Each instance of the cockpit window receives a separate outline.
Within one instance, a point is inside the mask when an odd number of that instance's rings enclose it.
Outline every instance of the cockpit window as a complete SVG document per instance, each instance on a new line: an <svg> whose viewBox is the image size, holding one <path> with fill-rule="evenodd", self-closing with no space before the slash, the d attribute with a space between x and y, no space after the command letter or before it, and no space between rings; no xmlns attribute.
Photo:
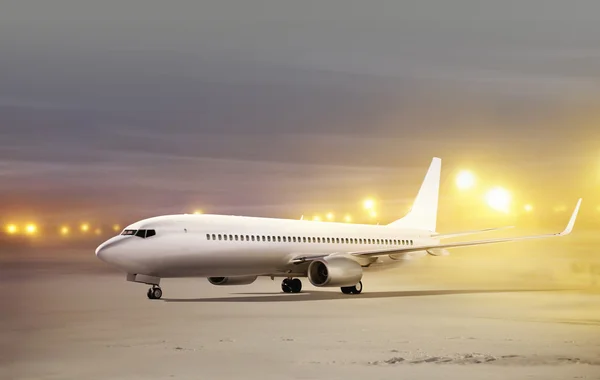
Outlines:
<svg viewBox="0 0 600 380"><path fill-rule="evenodd" d="M141 229L139 230L125 230L120 234L123 235L127 235L132 236L134 235L138 237L144 238L148 238L156 235L156 231L152 229L147 230L145 229Z"/></svg>

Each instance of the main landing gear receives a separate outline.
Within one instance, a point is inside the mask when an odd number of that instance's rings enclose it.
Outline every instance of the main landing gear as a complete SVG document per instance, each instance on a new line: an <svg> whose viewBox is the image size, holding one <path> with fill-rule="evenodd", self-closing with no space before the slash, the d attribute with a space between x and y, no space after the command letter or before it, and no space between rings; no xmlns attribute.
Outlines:
<svg viewBox="0 0 600 380"><path fill-rule="evenodd" d="M296 278L287 278L282 281L281 287L283 292L286 293L298 293L301 291L302 287L302 283L300 279Z"/></svg>
<svg viewBox="0 0 600 380"><path fill-rule="evenodd" d="M348 287L341 287L341 289L342 293L347 294L359 294L361 293L363 288L362 286L362 282L360 282L354 286Z"/></svg>
<svg viewBox="0 0 600 380"><path fill-rule="evenodd" d="M149 289L148 288L147 297L150 299L160 299L162 296L162 291L160 287L156 285Z"/></svg>

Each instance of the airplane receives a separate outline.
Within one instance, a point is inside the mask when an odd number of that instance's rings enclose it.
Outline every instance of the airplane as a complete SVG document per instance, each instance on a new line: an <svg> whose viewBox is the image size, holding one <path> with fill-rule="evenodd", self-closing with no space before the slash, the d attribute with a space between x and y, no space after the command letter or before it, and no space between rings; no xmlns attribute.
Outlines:
<svg viewBox="0 0 600 380"><path fill-rule="evenodd" d="M564 236L572 232L582 200L580 197L565 229L560 233L446 243L444 239L496 230L496 228L445 234L436 233L436 227L442 159L434 157L411 209L404 217L386 225L349 224L345 223L207 214L191 215L186 214L158 216L136 222L124 228L121 233L98 246L95 253L99 259L126 272L126 281L151 285L147 293L148 299L160 299L162 295L161 278L204 277L213 285L222 286L252 284L259 276L282 277L281 290L286 293L299 293L302 289L302 278L306 278L314 287L339 287L344 294L360 294L363 288L362 283L363 272L371 268L388 266L402 260L425 256L444 256L449 254L448 249L454 248Z"/></svg>

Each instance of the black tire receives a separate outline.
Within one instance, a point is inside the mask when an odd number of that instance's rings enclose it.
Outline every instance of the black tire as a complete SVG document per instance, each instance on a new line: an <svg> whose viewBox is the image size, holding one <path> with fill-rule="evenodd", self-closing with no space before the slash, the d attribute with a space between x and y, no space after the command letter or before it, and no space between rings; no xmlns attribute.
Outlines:
<svg viewBox="0 0 600 380"><path fill-rule="evenodd" d="M162 289L157 287L152 290L153 295L153 299L160 299L162 296Z"/></svg>
<svg viewBox="0 0 600 380"><path fill-rule="evenodd" d="M154 299L153 289L151 288L149 288L147 294L148 299Z"/></svg>
<svg viewBox="0 0 600 380"><path fill-rule="evenodd" d="M302 289L302 281L296 277L289 282L291 287L291 292L294 293L300 293Z"/></svg>
<svg viewBox="0 0 600 380"><path fill-rule="evenodd" d="M352 292L352 291L351 287L341 287L341 290L343 294L351 294Z"/></svg>
<svg viewBox="0 0 600 380"><path fill-rule="evenodd" d="M360 280L359 283L352 287L351 288L351 293L354 294L359 294L361 293L363 288L362 283Z"/></svg>
<svg viewBox="0 0 600 380"><path fill-rule="evenodd" d="M281 284L282 291L285 293L292 293L292 286L289 279L287 279L287 278L283 280Z"/></svg>
<svg viewBox="0 0 600 380"><path fill-rule="evenodd" d="M362 286L362 282L360 282L354 286L346 287L341 287L341 290L343 294L359 294L361 293L363 288Z"/></svg>

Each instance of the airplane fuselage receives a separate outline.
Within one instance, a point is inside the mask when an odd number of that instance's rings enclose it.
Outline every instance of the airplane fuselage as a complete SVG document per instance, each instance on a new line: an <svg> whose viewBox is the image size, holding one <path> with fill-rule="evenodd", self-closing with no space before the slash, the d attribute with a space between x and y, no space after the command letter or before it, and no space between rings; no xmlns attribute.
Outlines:
<svg viewBox="0 0 600 380"><path fill-rule="evenodd" d="M215 215L171 215L142 220L125 228L122 234L107 241L96 250L99 258L129 273L138 273L162 278L177 277L201 277L224 276L305 274L306 265L290 263L293 258L302 255L310 256L333 252L340 253L431 244L434 240L427 231L401 229L385 226L263 218ZM385 264L386 260L369 260L363 265ZM153 231L152 236L144 237L137 231Z"/></svg>

